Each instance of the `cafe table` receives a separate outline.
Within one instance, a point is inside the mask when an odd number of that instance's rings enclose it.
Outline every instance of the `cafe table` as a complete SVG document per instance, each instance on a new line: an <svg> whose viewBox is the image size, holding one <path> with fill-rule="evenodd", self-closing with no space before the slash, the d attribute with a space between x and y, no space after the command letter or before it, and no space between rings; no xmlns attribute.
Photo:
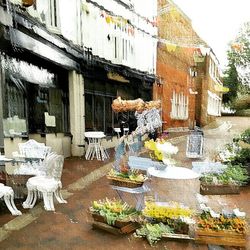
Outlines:
<svg viewBox="0 0 250 250"><path fill-rule="evenodd" d="M86 160L93 160L96 156L97 160L101 160L103 161L109 158L109 156L106 149L104 147L101 142L106 136L103 131L89 131L84 134L88 141L88 146L85 155Z"/></svg>

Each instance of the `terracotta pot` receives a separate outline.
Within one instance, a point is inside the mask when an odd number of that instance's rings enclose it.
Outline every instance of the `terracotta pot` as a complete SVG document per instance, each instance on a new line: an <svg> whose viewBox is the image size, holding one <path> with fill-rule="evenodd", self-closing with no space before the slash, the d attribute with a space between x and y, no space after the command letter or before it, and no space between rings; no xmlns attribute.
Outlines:
<svg viewBox="0 0 250 250"><path fill-rule="evenodd" d="M33 5L35 0L22 0L22 2L23 6L28 7L32 5Z"/></svg>

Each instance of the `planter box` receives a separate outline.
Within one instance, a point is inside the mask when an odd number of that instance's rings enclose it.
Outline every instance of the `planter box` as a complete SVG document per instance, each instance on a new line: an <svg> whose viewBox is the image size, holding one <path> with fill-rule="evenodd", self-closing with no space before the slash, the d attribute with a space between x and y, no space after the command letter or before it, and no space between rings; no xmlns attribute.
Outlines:
<svg viewBox="0 0 250 250"><path fill-rule="evenodd" d="M218 195L235 194L239 194L240 192L240 186L234 185L211 185L203 184L201 183L200 189L200 193L203 195Z"/></svg>
<svg viewBox="0 0 250 250"><path fill-rule="evenodd" d="M163 233L162 238L165 238L169 240L171 239L174 240L189 240L187 241L192 240L193 240L195 239L191 237L187 234L174 234L170 233L168 234L164 234Z"/></svg>
<svg viewBox="0 0 250 250"><path fill-rule="evenodd" d="M107 176L107 180L108 178L110 182L110 185L122 187L131 188L136 188L141 187L144 183L145 182L141 182L133 181L127 178L115 177L111 176Z"/></svg>
<svg viewBox="0 0 250 250"><path fill-rule="evenodd" d="M201 244L223 245L228 246L232 246L245 247L246 245L246 236L247 235L238 233L231 231L211 231L197 230L195 233L195 239L196 243Z"/></svg>
<svg viewBox="0 0 250 250"><path fill-rule="evenodd" d="M106 218L98 214L92 213L92 216L95 222L92 224L94 228L99 228L114 234L125 234L133 232L138 228L140 227L140 224L136 222L126 221L122 221L116 220L114 225L111 225L107 224L107 222Z"/></svg>
<svg viewBox="0 0 250 250"><path fill-rule="evenodd" d="M92 213L92 216L94 220L99 222L108 224L106 218L98 214ZM114 225L111 225L117 228L121 228L131 223L130 221L122 221L116 220Z"/></svg>

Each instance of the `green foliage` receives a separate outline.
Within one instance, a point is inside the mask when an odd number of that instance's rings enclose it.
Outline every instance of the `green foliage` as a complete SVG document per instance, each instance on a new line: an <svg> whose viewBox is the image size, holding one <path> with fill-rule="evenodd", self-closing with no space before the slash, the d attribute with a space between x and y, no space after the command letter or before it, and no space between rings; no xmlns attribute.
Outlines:
<svg viewBox="0 0 250 250"><path fill-rule="evenodd" d="M250 63L250 22L246 22L242 27L235 40L234 43L238 45L238 47L233 47L231 51L231 55L230 55L234 60L237 66L242 66L244 67Z"/></svg>
<svg viewBox="0 0 250 250"><path fill-rule="evenodd" d="M164 234L169 233L173 233L173 229L167 225L166 225L162 223L154 224L146 223L146 224L141 227L142 228L137 229L134 235L136 236L134 237L146 237L146 238L151 246L153 246L156 242L160 240Z"/></svg>
<svg viewBox="0 0 250 250"><path fill-rule="evenodd" d="M233 139L234 142L237 142L242 141L246 143L250 144L250 128L248 129L246 129L240 136Z"/></svg>
<svg viewBox="0 0 250 250"><path fill-rule="evenodd" d="M250 162L250 148L242 148L237 154L237 155L232 158L231 161L232 164L242 164L243 166L249 164Z"/></svg>
<svg viewBox="0 0 250 250"><path fill-rule="evenodd" d="M114 225L116 220L128 220L130 216L134 216L139 214L139 212L134 208L133 208L126 203L125 203L120 200L111 200L107 198L105 200L101 201L94 201L90 210L93 213L95 213L100 215L104 217L109 225Z"/></svg>
<svg viewBox="0 0 250 250"><path fill-rule="evenodd" d="M235 165L229 164L228 166L223 173L210 173L205 175L201 177L201 182L211 184L230 185L230 184L235 185L241 185L246 184L246 183L248 179L248 174L247 170L240 165Z"/></svg>
<svg viewBox="0 0 250 250"><path fill-rule="evenodd" d="M233 102L237 96L237 94L239 86L240 83L239 83L237 70L235 64L231 61L229 59L229 64L227 70L224 72L225 76L223 79L223 85L229 88L230 91L227 93L223 94L223 103L225 103L229 104Z"/></svg>
<svg viewBox="0 0 250 250"><path fill-rule="evenodd" d="M236 98L234 100L232 104L233 108L236 110L241 110L250 109L250 95L241 95Z"/></svg>
<svg viewBox="0 0 250 250"><path fill-rule="evenodd" d="M247 99L240 97L239 93L244 96L248 96L249 98L250 92L250 83L249 85L250 79L250 22L246 22L241 28L236 38L232 43L227 55L229 64L227 70L224 72L225 76L223 80L224 85L230 88L229 93L224 94L223 99L223 103L228 104L233 108L240 110L242 109L249 108L249 102L246 103Z"/></svg>

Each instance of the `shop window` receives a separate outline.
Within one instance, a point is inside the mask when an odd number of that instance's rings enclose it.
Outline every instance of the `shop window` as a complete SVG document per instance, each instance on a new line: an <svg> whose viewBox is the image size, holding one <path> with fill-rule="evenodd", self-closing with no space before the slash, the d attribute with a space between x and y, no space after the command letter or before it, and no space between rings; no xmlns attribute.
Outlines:
<svg viewBox="0 0 250 250"><path fill-rule="evenodd" d="M178 94L174 90L172 100L171 98L172 107L170 115L171 118L174 119L180 120L184 120L188 119L188 97L183 94L183 92L182 92Z"/></svg>
<svg viewBox="0 0 250 250"><path fill-rule="evenodd" d="M103 95L98 95L91 93L85 93L85 123L86 131L94 130L99 131L103 131L108 134L112 132L112 128L115 126L113 125L118 123L113 111L112 110L111 106L113 98L108 96Z"/></svg>
<svg viewBox="0 0 250 250"><path fill-rule="evenodd" d="M7 136L15 134L15 135L25 133L27 132L27 128L26 115L27 105L26 107L27 100L24 86L22 82L18 79L15 78L11 76L12 77L7 77L5 86L3 87L5 94L3 97L3 127L4 135Z"/></svg>
<svg viewBox="0 0 250 250"><path fill-rule="evenodd" d="M8 79L7 78L7 82L5 90L5 102L4 108L5 106L4 113L4 118L12 117L17 116L20 118L26 118L26 104L25 106L26 100L26 95L24 89L21 89L20 84L22 84L22 82L18 79L16 79L12 77L12 80Z"/></svg>
<svg viewBox="0 0 250 250"><path fill-rule="evenodd" d="M118 123L117 119L117 115L112 111L111 105L114 98L116 98L116 89L113 84L109 83L101 83L97 81L90 81L86 79L85 82L85 127L86 131L93 130L98 130L103 131L107 134L111 134L113 132L113 128Z"/></svg>

